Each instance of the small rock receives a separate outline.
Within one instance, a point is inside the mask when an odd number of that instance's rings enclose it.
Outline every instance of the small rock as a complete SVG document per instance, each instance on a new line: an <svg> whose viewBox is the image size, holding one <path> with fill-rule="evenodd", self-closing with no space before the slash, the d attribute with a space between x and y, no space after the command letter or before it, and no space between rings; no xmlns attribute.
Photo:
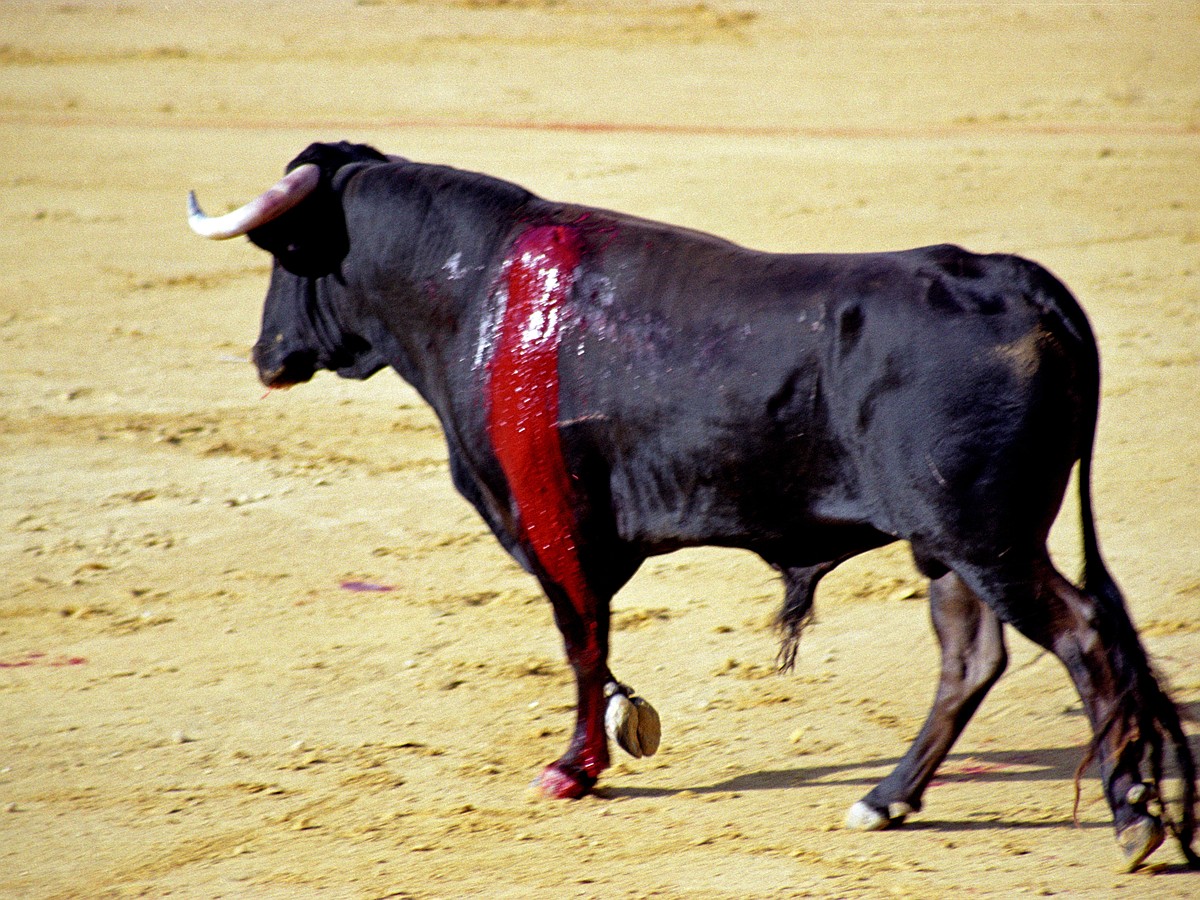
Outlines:
<svg viewBox="0 0 1200 900"><path fill-rule="evenodd" d="M740 664L735 658L729 657L712 671L712 675L717 676L722 676L730 673L739 668Z"/></svg>

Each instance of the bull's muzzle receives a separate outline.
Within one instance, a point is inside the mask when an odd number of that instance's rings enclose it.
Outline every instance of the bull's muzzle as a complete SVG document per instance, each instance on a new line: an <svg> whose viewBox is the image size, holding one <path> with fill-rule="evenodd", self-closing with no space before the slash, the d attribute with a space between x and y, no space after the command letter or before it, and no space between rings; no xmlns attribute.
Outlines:
<svg viewBox="0 0 1200 900"><path fill-rule="evenodd" d="M260 343L254 347L252 356L260 379L265 386L272 389L285 388L310 381L318 369L317 353L307 350L280 352L277 344L264 345Z"/></svg>

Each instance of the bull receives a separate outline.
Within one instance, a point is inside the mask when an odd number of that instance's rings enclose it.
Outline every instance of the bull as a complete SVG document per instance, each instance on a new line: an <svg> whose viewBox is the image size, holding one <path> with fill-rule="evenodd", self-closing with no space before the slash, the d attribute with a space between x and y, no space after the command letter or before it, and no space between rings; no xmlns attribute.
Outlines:
<svg viewBox="0 0 1200 900"><path fill-rule="evenodd" d="M1176 706L1161 687L1099 548L1091 498L1091 467L1099 401L1099 355L1088 320L1071 293L1042 266L1011 255L977 255L949 245L867 254L775 254L756 252L704 233L584 206L547 201L512 183L439 165L420 164L345 142L312 145L291 162L279 183L235 212L210 218L189 196L189 222L197 233L216 240L244 235L275 258L253 362L271 389L307 382L320 369L361 380L390 365L429 402L444 430L453 482L512 556L540 582L553 610L577 684L577 722L565 754L544 769L537 783L547 796L571 799L588 793L609 763L609 738L635 756L653 754L660 740L657 712L608 668L610 600L648 557L699 544L745 548L781 573L781 668L791 666L821 578L850 557L898 540L908 541L917 567L929 579L932 622L941 647L941 675L929 716L899 765L849 810L850 827L882 830L917 812L935 771L1006 665L1005 624L1057 656L1075 685L1094 735L1084 764L1096 757L1126 868L1138 868L1171 832L1194 868L1196 769ZM1076 462L1085 572L1078 586L1056 570L1045 545ZM1164 755L1173 760L1183 785L1178 805L1159 799Z"/></svg>

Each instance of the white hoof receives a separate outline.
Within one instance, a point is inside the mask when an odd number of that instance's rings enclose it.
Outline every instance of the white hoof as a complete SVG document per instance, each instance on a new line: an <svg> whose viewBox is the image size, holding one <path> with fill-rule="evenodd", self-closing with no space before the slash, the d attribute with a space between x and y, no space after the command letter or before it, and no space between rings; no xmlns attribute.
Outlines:
<svg viewBox="0 0 1200 900"><path fill-rule="evenodd" d="M859 801L852 806L845 819L846 828L862 831L876 831L885 829L892 823L888 816L874 809L863 801Z"/></svg>
<svg viewBox="0 0 1200 900"><path fill-rule="evenodd" d="M903 822L909 814L913 812L914 808L908 803L900 801L889 804L888 809L888 817L891 824L899 824Z"/></svg>
<svg viewBox="0 0 1200 900"><path fill-rule="evenodd" d="M611 696L608 701L605 716L605 729L609 738L633 757L639 758L643 755L638 734L639 710L626 695L617 693Z"/></svg>
<svg viewBox="0 0 1200 900"><path fill-rule="evenodd" d="M1142 864L1163 842L1165 835L1164 828L1156 817L1144 816L1117 835L1117 840L1124 857L1123 868L1124 872L1132 872L1139 868Z"/></svg>
<svg viewBox="0 0 1200 900"><path fill-rule="evenodd" d="M1145 784L1140 783L1131 786L1127 792L1126 798L1127 804L1134 805L1140 804L1152 798L1149 787Z"/></svg>
<svg viewBox="0 0 1200 900"><path fill-rule="evenodd" d="M608 698L605 714L605 729L609 738L625 751L635 758L654 755L659 748L661 737L661 722L657 711L644 699L633 694L628 687L611 682L605 686L605 693Z"/></svg>
<svg viewBox="0 0 1200 900"><path fill-rule="evenodd" d="M638 742L641 753L645 756L653 756L659 748L661 737L661 721L656 709L641 697L635 696L630 699L637 711L637 730Z"/></svg>

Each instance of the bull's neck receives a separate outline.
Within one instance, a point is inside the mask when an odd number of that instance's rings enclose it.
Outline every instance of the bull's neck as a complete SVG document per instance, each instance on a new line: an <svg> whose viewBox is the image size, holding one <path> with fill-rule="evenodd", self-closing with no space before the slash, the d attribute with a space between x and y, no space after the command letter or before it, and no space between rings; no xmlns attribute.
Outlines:
<svg viewBox="0 0 1200 900"><path fill-rule="evenodd" d="M444 420L481 408L480 341L495 302L494 291L507 244L518 227L530 195L513 185L451 170L421 167L415 174L401 170L380 179L368 200L373 206L362 218L363 237L352 233L349 290L359 296L357 319L384 325L381 333L363 336L372 341L388 341L388 362L432 404Z"/></svg>

